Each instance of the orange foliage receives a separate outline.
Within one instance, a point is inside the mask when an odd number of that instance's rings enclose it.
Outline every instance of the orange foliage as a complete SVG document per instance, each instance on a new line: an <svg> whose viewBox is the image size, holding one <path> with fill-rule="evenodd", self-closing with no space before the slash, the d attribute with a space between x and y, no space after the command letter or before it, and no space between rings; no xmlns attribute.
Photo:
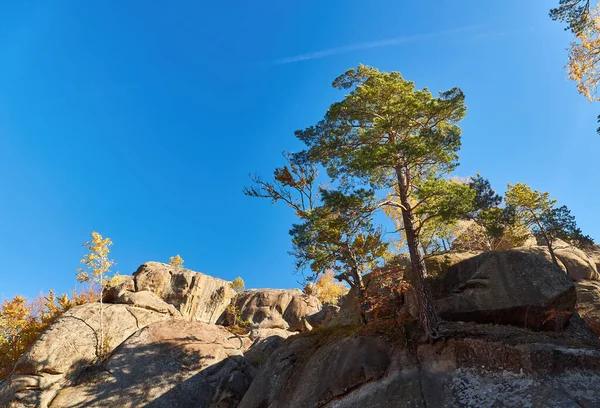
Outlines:
<svg viewBox="0 0 600 408"><path fill-rule="evenodd" d="M314 284L308 284L305 288L305 293L314 295L324 304L337 304L340 298L346 294L349 290L343 283L335 281L334 273L333 270L326 270Z"/></svg>
<svg viewBox="0 0 600 408"><path fill-rule="evenodd" d="M52 290L45 296L41 294L31 302L21 296L16 296L12 299L3 301L0 307L0 381L8 377L17 361L21 356L37 339L46 328L60 315L72 307L82 304L96 301L99 295L91 286L88 290L81 292L73 291L70 298L66 293L57 297Z"/></svg>

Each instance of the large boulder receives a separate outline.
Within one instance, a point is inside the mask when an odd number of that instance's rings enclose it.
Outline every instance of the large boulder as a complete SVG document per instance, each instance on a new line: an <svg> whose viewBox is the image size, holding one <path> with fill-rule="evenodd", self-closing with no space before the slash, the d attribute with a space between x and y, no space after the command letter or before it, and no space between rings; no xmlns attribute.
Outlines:
<svg viewBox="0 0 600 408"><path fill-rule="evenodd" d="M594 244L583 248L583 250L588 257L596 266L598 271L600 272L600 246L598 245Z"/></svg>
<svg viewBox="0 0 600 408"><path fill-rule="evenodd" d="M576 283L577 297L577 307L579 315L585 320L586 325L594 331L599 338L600 336L600 282L596 281L587 281L583 280Z"/></svg>
<svg viewBox="0 0 600 408"><path fill-rule="evenodd" d="M454 321L470 321L484 323L506 324L535 329L552 329L563 327L572 313L576 302L575 286L559 267L542 257L522 251L508 250L506 251L489 251L463 261L450 267L447 272L430 281L438 312L443 319Z"/></svg>
<svg viewBox="0 0 600 408"><path fill-rule="evenodd" d="M552 244L553 250L561 266L564 265L564 269L572 280L576 281L583 280L600 280L600 276L596 260L596 255L600 255L600 249L596 246L589 247L583 250L572 245L560 239L555 239ZM537 249L541 248L549 254L549 252L546 241L543 237L538 237L537 241L538 245Z"/></svg>
<svg viewBox="0 0 600 408"><path fill-rule="evenodd" d="M53 408L74 407L214 407L235 407L250 385L256 371L244 358L244 354L253 342L249 339L235 336L222 327L206 323L171 320L150 325L137 332L121 345L105 362L60 391L49 406Z"/></svg>
<svg viewBox="0 0 600 408"><path fill-rule="evenodd" d="M493 331L494 327L481 326L476 328L477 338L472 337L474 333L462 332L450 339L431 344L418 344L414 348L400 346L391 339L335 329L316 331L289 339L284 346L275 350L249 388L238 406L240 408L257 408L261 407L282 408L318 407L329 408L378 407L515 407L528 406L595 407L600 405L600 351L597 346L555 344L546 336L515 328L504 329L496 336L486 333L488 329Z"/></svg>
<svg viewBox="0 0 600 408"><path fill-rule="evenodd" d="M306 320L311 326L316 328L321 327L325 327L331 324L331 322L335 321L338 316L340 310L340 306L328 304L324 304L322 309L315 313L306 316Z"/></svg>
<svg viewBox="0 0 600 408"><path fill-rule="evenodd" d="M306 316L318 312L321 308L321 302L314 296L305 294L298 289L292 289L288 290L280 289L260 289L258 290L247 290L237 295L234 305L242 320L250 322L257 327L266 328L273 328L288 329L291 331L298 331L303 330L306 326L303 321Z"/></svg>
<svg viewBox="0 0 600 408"><path fill-rule="evenodd" d="M156 262L147 262L139 267L132 277L122 277L122 282L106 291L104 297L105 301L116 303L129 303L133 301L140 301L140 295L132 295L131 293L149 292L154 294L161 300L171 305L187 320L214 323L219 319L235 294L229 282L197 272L167 264ZM143 303L147 305L150 300L150 296L146 294ZM156 304L153 299L151 303Z"/></svg>
<svg viewBox="0 0 600 408"><path fill-rule="evenodd" d="M355 289L351 289L342 299L342 305L337 315L325 323L324 327L361 325L367 319L375 316L384 317L397 313L400 303L404 301L399 290L403 281L411 279L410 260L408 254L401 254L396 257L385 267L363 276L363 282L365 286L365 297L368 301L360 305L357 299ZM470 251L468 252L452 252L440 255L430 256L425 259L426 268L429 279L444 275L451 266L478 255L481 252ZM418 312L414 298L409 291L408 296L409 300L405 305L408 312L414 316L418 316Z"/></svg>
<svg viewBox="0 0 600 408"><path fill-rule="evenodd" d="M55 395L57 390L72 376L109 353L133 333L149 324L170 318L169 313L161 313L131 306L111 304L102 306L104 340L101 342L100 317L100 303L92 303L74 307L56 319L56 320L18 361L11 376L0 388L0 407L33 407L46 406Z"/></svg>
<svg viewBox="0 0 600 408"><path fill-rule="evenodd" d="M589 258L585 252L572 246L568 246L555 249L554 251L556 256L565 266L569 277L576 282L582 280L600 280L600 275L598 272L596 264Z"/></svg>

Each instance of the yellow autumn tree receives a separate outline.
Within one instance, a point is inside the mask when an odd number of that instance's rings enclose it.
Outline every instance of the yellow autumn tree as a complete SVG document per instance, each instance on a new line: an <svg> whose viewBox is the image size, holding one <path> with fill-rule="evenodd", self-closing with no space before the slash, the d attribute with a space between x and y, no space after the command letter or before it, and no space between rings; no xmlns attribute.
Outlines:
<svg viewBox="0 0 600 408"><path fill-rule="evenodd" d="M184 261L182 257L178 254L176 256L170 257L169 265L170 263L170 265L175 267L177 270L181 268L182 268Z"/></svg>
<svg viewBox="0 0 600 408"><path fill-rule="evenodd" d="M103 304L102 295L110 280L111 267L115 264L109 257L111 242L110 238L104 238L97 232L91 232L92 240L82 245L87 248L88 252L84 255L80 261L85 267L79 268L77 272L77 280L83 283L87 282L97 286L100 294L99 298L100 302L100 333L97 351L97 355L100 356L104 353L104 344Z"/></svg>
<svg viewBox="0 0 600 408"><path fill-rule="evenodd" d="M25 297L17 296L10 300L4 300L0 306L0 381L8 377L17 361L23 354L37 339L46 328L59 316L74 306L95 301L99 295L94 290L90 289L84 292L73 292L70 298L66 293L58 296L51 290L48 295L41 295L29 303Z"/></svg>
<svg viewBox="0 0 600 408"><path fill-rule="evenodd" d="M245 283L243 279L241 277L237 277L231 282L231 286L233 290L237 293L244 291L245 287Z"/></svg>
<svg viewBox="0 0 600 408"><path fill-rule="evenodd" d="M585 96L591 101L600 100L600 96L597 91L598 85L600 82L600 12L596 6L595 8L590 9L589 14L588 23L576 35L575 40L571 44L569 52L568 78L576 82L578 91Z"/></svg>
<svg viewBox="0 0 600 408"><path fill-rule="evenodd" d="M337 304L341 297L343 296L348 292L348 288L342 283L335 280L334 271L330 269L324 272L314 284L309 284L305 290L306 292L314 295L324 304Z"/></svg>

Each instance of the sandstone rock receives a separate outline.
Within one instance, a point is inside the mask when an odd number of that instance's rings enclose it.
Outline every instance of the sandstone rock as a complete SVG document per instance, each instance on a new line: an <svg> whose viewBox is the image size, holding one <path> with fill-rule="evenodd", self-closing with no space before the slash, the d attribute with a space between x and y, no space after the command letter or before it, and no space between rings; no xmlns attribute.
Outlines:
<svg viewBox="0 0 600 408"><path fill-rule="evenodd" d="M575 287L565 274L554 264L539 256L521 251L509 250L486 252L452 266L446 273L430 281L438 312L443 319L486 323L507 324L536 329L552 329L564 326L573 310L576 300Z"/></svg>
<svg viewBox="0 0 600 408"><path fill-rule="evenodd" d="M104 295L105 301L116 303L127 303L138 301L145 307L164 309L164 304L159 304L156 299L150 299L152 295L132 295L131 293L151 292L166 304L173 305L178 312L187 320L215 323L221 316L235 294L229 282L197 272L157 262L147 262L139 267L132 277L123 277L123 282L119 285L106 291Z"/></svg>
<svg viewBox="0 0 600 408"><path fill-rule="evenodd" d="M0 406L5 407L33 406L31 407L45 406L54 396L58 387L62 385L67 377L75 374L96 360L99 348L104 348L104 352L110 352L134 332L148 324L169 318L169 314L163 314L144 309L123 305L104 305L103 314L105 345L100 347L100 303L90 303L72 308L56 320L18 361L12 375L2 387L4 391L0 391Z"/></svg>
<svg viewBox="0 0 600 408"><path fill-rule="evenodd" d="M596 407L600 402L600 350L590 346L568 347L546 342L543 337L533 339L541 342L512 344L505 343L496 338L460 338L429 344L419 344L416 351L394 346L392 342L376 336L362 336L354 333L335 336L334 332L312 333L308 336L301 335L275 350L244 396L238 407L243 408L271 407L276 408L322 407L327 408L380 407L490 407L553 406ZM521 341L532 336L530 332L523 330Z"/></svg>
<svg viewBox="0 0 600 408"><path fill-rule="evenodd" d="M235 306L240 312L242 320L249 321L262 328L275 328L288 329L292 331L302 330L303 325L302 321L305 316L320 311L321 305L318 299L313 296L306 295L301 291L297 289L290 290L272 289L262 289L258 290L248 290L238 294L235 300Z"/></svg>
<svg viewBox="0 0 600 408"><path fill-rule="evenodd" d="M211 324L178 320L171 320L150 325L137 332L126 341L99 367L81 378L73 385L62 389L49 406L55 408L83 406L91 407L235 407L249 386L255 371L243 358L243 354L252 342L246 338L237 338L222 327Z"/></svg>
<svg viewBox="0 0 600 408"><path fill-rule="evenodd" d="M595 332L598 337L600 337L600 282L596 281L587 281L583 280L576 283L577 295L577 306L579 314L585 321L587 326L591 328Z"/></svg>

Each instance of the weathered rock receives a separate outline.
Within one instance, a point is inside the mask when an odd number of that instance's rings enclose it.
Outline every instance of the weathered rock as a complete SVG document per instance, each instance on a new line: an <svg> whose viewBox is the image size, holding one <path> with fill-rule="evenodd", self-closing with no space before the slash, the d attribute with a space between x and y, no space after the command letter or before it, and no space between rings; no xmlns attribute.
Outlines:
<svg viewBox="0 0 600 408"><path fill-rule="evenodd" d="M169 314L163 314L131 306L110 304L103 306L104 344L100 344L100 303L92 303L73 308L58 318L18 361L12 375L1 388L0 395L0 407L43 407L53 398L58 388L62 386L68 378L98 359L98 353L109 353L134 332L148 324L169 318Z"/></svg>
<svg viewBox="0 0 600 408"><path fill-rule="evenodd" d="M322 309L315 313L306 316L306 319L311 326L315 328L324 327L328 325L337 318L338 314L340 310L340 306L327 304L323 305Z"/></svg>
<svg viewBox="0 0 600 408"><path fill-rule="evenodd" d="M235 306L240 313L242 320L251 322L257 326L263 328L275 328L288 329L291 331L298 331L303 329L303 318L320 310L321 306L319 301L316 297L308 295L297 289L288 290L276 289L262 289L258 290L248 290L238 294L235 300Z"/></svg>
<svg viewBox="0 0 600 408"><path fill-rule="evenodd" d="M250 331L250 337L256 341L263 340L272 337L280 337L286 339L291 336L299 333L300 332L295 332L284 329L278 328L269 328L253 327Z"/></svg>
<svg viewBox="0 0 600 408"><path fill-rule="evenodd" d="M430 281L438 312L443 319L454 321L470 321L482 323L510 324L515 326L538 329L552 329L564 326L572 313L576 300L575 287L565 274L554 264L539 256L522 251L509 250L487 252L461 262L450 267L446 273Z"/></svg>
<svg viewBox="0 0 600 408"><path fill-rule="evenodd" d="M600 336L600 282L596 281L587 281L583 280L576 283L577 295L577 307L579 314L584 320L587 326L593 330L599 338Z"/></svg>
<svg viewBox="0 0 600 408"><path fill-rule="evenodd" d="M555 251L556 257L566 266L567 273L572 280L579 281L584 279L589 280L600 280L600 274L599 274L595 263L581 250L572 246L562 248L557 248Z"/></svg>
<svg viewBox="0 0 600 408"><path fill-rule="evenodd" d="M559 242L560 245L554 244L553 249L560 268L564 270L573 281L578 281L584 279L596 280L600 279L596 266L588 256L581 250L565 243L563 245ZM543 257L552 262L552 258L548 249L546 246L532 246L528 247L521 247L514 249L520 251L538 254Z"/></svg>
<svg viewBox="0 0 600 408"><path fill-rule="evenodd" d="M187 320L215 323L221 316L235 294L229 282L197 272L157 262L147 262L139 267L132 277L123 277L123 282L115 287L105 291L104 300L115 303L126 303L138 301L145 306L164 308L164 305L159 306L155 299L151 300L149 295L131 295L131 293L151 292L164 302L171 305Z"/></svg>
<svg viewBox="0 0 600 408"><path fill-rule="evenodd" d="M432 278L443 274L453 265L470 258L479 255L482 251L466 251L464 252L449 252L444 254L428 256L425 259L425 263L428 277ZM410 279L411 272L410 265L411 267L410 260L408 253L402 253L394 258L389 264L391 267L399 267L406 275L407 279Z"/></svg>
<svg viewBox="0 0 600 408"><path fill-rule="evenodd" d="M131 305L136 307L158 312L161 313L166 313L172 316L181 316L180 312L172 305L165 302L155 294L149 291L142 291L138 292L120 292L114 300L114 303Z"/></svg>
<svg viewBox="0 0 600 408"><path fill-rule="evenodd" d="M595 263L596 266L598 271L600 272L600 246L595 244L588 247L584 248L583 249L583 250L591 261Z"/></svg>
<svg viewBox="0 0 600 408"><path fill-rule="evenodd" d="M543 257L549 262L554 262L547 247L543 246L532 245L527 247L520 247L514 248L514 250L537 255ZM557 262L559 267L563 272L567 273L567 268L557 256Z"/></svg>
<svg viewBox="0 0 600 408"><path fill-rule="evenodd" d="M533 336L535 342L511 344L496 338L459 338L418 346L416 352L409 348L393 346L393 342L374 336L363 336L352 333L337 334L333 332L317 331L288 340L284 346L275 350L248 390L238 408L279 407L291 408L302 407L346 408L355 407L454 407L458 406L481 407L516 407L527 406L594 407L600 405L600 350L590 346L568 347L551 343L548 339ZM531 332L523 330L522 339L532 338Z"/></svg>
<svg viewBox="0 0 600 408"><path fill-rule="evenodd" d="M77 383L61 390L51 403L50 408L75 407L82 406L91 407L235 407L249 386L255 371L243 358L243 352L252 344L249 339L236 337L222 327L204 323L173 320L150 325L137 332L126 341L100 366L78 379Z"/></svg>

